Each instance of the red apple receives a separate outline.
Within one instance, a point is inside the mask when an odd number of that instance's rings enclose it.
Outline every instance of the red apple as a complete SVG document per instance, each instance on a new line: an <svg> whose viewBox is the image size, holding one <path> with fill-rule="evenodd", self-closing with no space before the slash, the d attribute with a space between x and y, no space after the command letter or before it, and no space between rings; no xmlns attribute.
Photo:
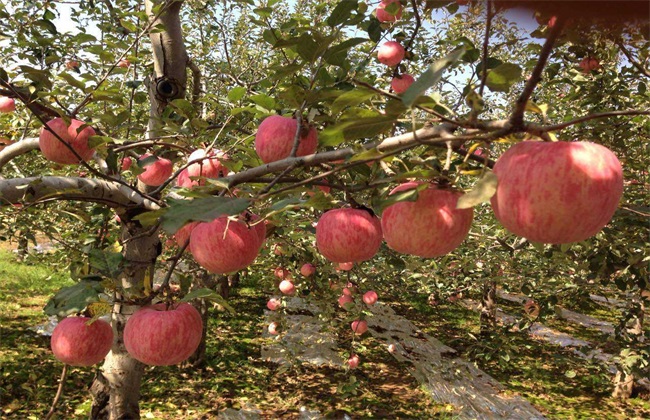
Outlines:
<svg viewBox="0 0 650 420"><path fill-rule="evenodd" d="M402 17L402 6L398 0L382 0L378 6L376 10L376 16L379 21L383 23L390 22L394 22ZM392 4L396 4L397 8L395 11L390 12L385 10L387 6Z"/></svg>
<svg viewBox="0 0 650 420"><path fill-rule="evenodd" d="M70 120L70 126L61 118L55 118L46 123L48 127L76 151L83 161L89 161L92 157L95 150L89 148L88 143L89 137L96 134L94 129L88 126L79 131L79 128L86 123L75 119ZM51 161L62 164L78 164L80 161L57 137L44 127L41 130L39 138L39 146L45 158Z"/></svg>
<svg viewBox="0 0 650 420"><path fill-rule="evenodd" d="M117 63L117 67L123 68L127 68L130 67L131 64L129 60L122 58L124 59L119 59L121 60Z"/></svg>
<svg viewBox="0 0 650 420"><path fill-rule="evenodd" d="M413 84L415 80L413 76L409 74L403 74L397 76L392 79L391 83L391 87L395 93L399 94L403 93Z"/></svg>
<svg viewBox="0 0 650 420"><path fill-rule="evenodd" d="M274 255L280 256L284 254L283 248L282 248L281 244L276 243L273 247L273 251Z"/></svg>
<svg viewBox="0 0 650 420"><path fill-rule="evenodd" d="M349 358L347 362L348 366L350 369L354 369L358 367L360 363L360 359L358 355L354 354Z"/></svg>
<svg viewBox="0 0 650 420"><path fill-rule="evenodd" d="M356 335L361 335L365 333L368 329L367 321L363 320L356 320L351 323L351 327L353 331Z"/></svg>
<svg viewBox="0 0 650 420"><path fill-rule="evenodd" d="M278 327L279 329L279 324L276 322L271 322L268 327L268 330L269 334L274 335L275 335L279 334Z"/></svg>
<svg viewBox="0 0 650 420"><path fill-rule="evenodd" d="M273 115L263 120L258 129L255 139L255 149L259 157L264 163L268 163L280 160L289 157L290 153L292 149L297 128L297 120L292 118ZM313 127L301 129L301 137L297 151L296 156L303 156L315 153L318 143L318 137L316 129Z"/></svg>
<svg viewBox="0 0 650 420"><path fill-rule="evenodd" d="M74 70L79 68L80 67L80 63L78 61L74 60L68 60L70 61L66 62L66 68L69 70Z"/></svg>
<svg viewBox="0 0 650 420"><path fill-rule="evenodd" d="M469 231L473 217L473 209L456 209L457 200L462 194L455 191L439 189L436 185L430 185L424 190L419 192L417 202L399 202L387 207L382 215L382 228L387 245L398 252L428 258L447 254L461 244ZM416 182L409 182L401 185L392 190L390 194L415 188L420 184Z"/></svg>
<svg viewBox="0 0 650 420"><path fill-rule="evenodd" d="M389 344L387 350L388 348L388 352L392 354L393 352L394 354L396 350L396 346L393 344Z"/></svg>
<svg viewBox="0 0 650 420"><path fill-rule="evenodd" d="M137 176L139 180L148 186L156 187L159 186L169 179L173 171L173 164L170 160L163 158L157 158L155 161L144 167L144 172ZM138 160L142 160L153 155L149 154L144 154Z"/></svg>
<svg viewBox="0 0 650 420"><path fill-rule="evenodd" d="M570 243L584 240L596 234L610 221L618 206L623 190L623 180L621 164L615 155L604 146L587 142L541 142L525 141L512 146L498 160L493 169L498 179L497 190L491 201L496 218L510 232L534 242L554 244Z"/></svg>
<svg viewBox="0 0 650 420"><path fill-rule="evenodd" d="M594 57L586 57L580 62L579 66L584 74L588 74L595 70L599 69L601 67L600 63L598 59Z"/></svg>
<svg viewBox="0 0 650 420"><path fill-rule="evenodd" d="M405 50L403 46L398 42L394 41L388 41L381 46L378 50L378 59L381 63L391 67L398 65L404 58L405 54Z"/></svg>
<svg viewBox="0 0 650 420"><path fill-rule="evenodd" d="M296 290L294 285L292 281L288 280L282 280L279 285L279 289L282 293L290 296L294 295Z"/></svg>
<svg viewBox="0 0 650 420"><path fill-rule="evenodd" d="M201 223L197 221L191 222L186 224L175 232L174 239L179 248L184 246L186 242L190 240L191 233L196 226L200 224Z"/></svg>
<svg viewBox="0 0 650 420"><path fill-rule="evenodd" d="M260 218L259 216L249 212L246 213L249 222L249 226L254 230L257 235L259 243L259 248L264 244L266 237L266 226L269 220L260 221L262 222L257 222Z"/></svg>
<svg viewBox="0 0 650 420"><path fill-rule="evenodd" d="M351 296L346 294L342 294L338 299L337 301L340 307L347 310L346 304L347 305L352 304L354 300Z"/></svg>
<svg viewBox="0 0 650 420"><path fill-rule="evenodd" d="M382 241L381 223L378 218L365 209L342 208L328 211L321 216L316 228L316 241L319 252L331 261L340 263L347 262L358 262L367 260L373 257L378 251Z"/></svg>
<svg viewBox="0 0 650 420"><path fill-rule="evenodd" d="M304 263L306 264L303 264L300 270L301 274L305 277L309 277L315 274L316 270L314 266L313 265L309 263Z"/></svg>
<svg viewBox="0 0 650 420"><path fill-rule="evenodd" d="M110 324L102 320L96 320L89 325L87 324L92 318L84 317L70 317L62 320L54 329L51 339L51 347L55 357L60 361L66 364L74 366L91 366L96 364L104 359L112 347L114 335Z"/></svg>
<svg viewBox="0 0 650 420"><path fill-rule="evenodd" d="M353 269L354 265L354 263L352 262L341 262L343 263L339 263L337 267L337 272L338 270L345 271L350 271Z"/></svg>
<svg viewBox="0 0 650 420"><path fill-rule="evenodd" d="M168 307L167 303L161 303L142 307L129 318L125 326L123 335L125 348L132 357L147 365L162 366L178 364L191 356L200 344L203 328L201 316L193 306L187 303L181 303L177 305Z"/></svg>
<svg viewBox="0 0 650 420"><path fill-rule="evenodd" d="M245 222L238 220L231 220L226 216L221 216L208 223L201 223L193 229L190 238L190 250L196 261L204 268L212 273L225 274L235 272L244 268L251 264L257 256L260 248L259 236L255 229L249 228Z"/></svg>
<svg viewBox="0 0 650 420"><path fill-rule="evenodd" d="M124 171L129 170L133 162L132 158L128 156L127 156L123 158L121 165L121 170Z"/></svg>
<svg viewBox="0 0 650 420"><path fill-rule="evenodd" d="M371 290L372 291L367 291L363 296L362 298L363 302L367 304L368 305L372 305L376 303L378 299L378 296L376 292Z"/></svg>
<svg viewBox="0 0 650 420"><path fill-rule="evenodd" d="M280 300L275 298L271 298L267 303L267 308L272 311L276 311L278 309L282 306L282 304Z"/></svg>
<svg viewBox="0 0 650 420"><path fill-rule="evenodd" d="M289 270L281 267L277 267L274 271L274 275L278 278L282 280L289 279L291 279L291 274Z"/></svg>
<svg viewBox="0 0 650 420"><path fill-rule="evenodd" d="M204 149L199 149L191 153L188 158L188 162L194 161L198 159L205 159L191 164L179 174L177 181L178 186L189 188L199 185L201 186L205 185L205 179L195 180L190 179L190 177L201 177L214 179L228 175L228 169L222 164L220 160L226 160L227 156L222 151L212 151L207 154Z"/></svg>
<svg viewBox="0 0 650 420"><path fill-rule="evenodd" d="M0 97L0 113L10 113L14 111L15 111L15 101L13 98L5 97Z"/></svg>

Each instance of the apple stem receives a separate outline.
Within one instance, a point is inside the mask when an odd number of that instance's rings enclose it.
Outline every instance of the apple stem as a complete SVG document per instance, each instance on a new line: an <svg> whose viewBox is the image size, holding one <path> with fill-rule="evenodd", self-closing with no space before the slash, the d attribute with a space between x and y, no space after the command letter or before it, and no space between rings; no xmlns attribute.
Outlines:
<svg viewBox="0 0 650 420"><path fill-rule="evenodd" d="M50 409L44 420L50 420L54 414L60 398L62 394L65 381L67 374L68 369L68 365L64 364L61 375L56 395L55 396Z"/></svg>

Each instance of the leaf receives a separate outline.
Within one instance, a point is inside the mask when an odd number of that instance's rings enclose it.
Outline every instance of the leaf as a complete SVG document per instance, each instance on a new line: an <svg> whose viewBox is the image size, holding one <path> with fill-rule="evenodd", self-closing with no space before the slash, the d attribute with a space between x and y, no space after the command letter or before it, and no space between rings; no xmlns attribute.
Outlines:
<svg viewBox="0 0 650 420"><path fill-rule="evenodd" d="M254 95L249 98L253 102L257 105L266 110L271 111L275 108L275 100L269 96L264 94L257 94L259 95Z"/></svg>
<svg viewBox="0 0 650 420"><path fill-rule="evenodd" d="M423 183L414 188L402 191L397 192L389 195L382 200L378 200L373 207L378 209L381 214L388 206L405 201L409 202L413 202L417 200L419 192L429 187L427 183Z"/></svg>
<svg viewBox="0 0 650 420"><path fill-rule="evenodd" d="M576 373L576 372L572 370L569 370L565 372L565 376L568 378L575 378L577 374Z"/></svg>
<svg viewBox="0 0 650 420"><path fill-rule="evenodd" d="M90 266L97 270L106 277L111 278L115 278L120 272L122 268L122 264L124 260L124 256L118 252L112 252L99 249L91 249L88 255L89 257L89 262Z"/></svg>
<svg viewBox="0 0 650 420"><path fill-rule="evenodd" d="M521 80L522 69L517 65L509 63L504 63L489 71L486 80L486 86L496 92L507 92L513 84Z"/></svg>
<svg viewBox="0 0 650 420"><path fill-rule="evenodd" d="M353 155L349 160L349 162L353 162L357 161L373 159L376 160L381 158L385 155L384 154L376 149L377 148L371 148L373 149L366 150L360 153Z"/></svg>
<svg viewBox="0 0 650 420"><path fill-rule="evenodd" d="M351 106L356 106L370 99L377 95L374 91L364 88L358 88L343 93L335 99L332 105L332 115L336 115L344 109Z"/></svg>
<svg viewBox="0 0 650 420"><path fill-rule="evenodd" d="M44 308L44 312L48 315L63 317L80 312L90 304L99 301L99 295L104 291L101 283L97 281L81 280L80 282L72 286L61 288L48 302Z"/></svg>
<svg viewBox="0 0 650 420"><path fill-rule="evenodd" d="M339 25L345 22L350 19L352 11L357 10L358 4L357 0L344 0L339 2L330 15L327 20L327 24L331 27Z"/></svg>
<svg viewBox="0 0 650 420"><path fill-rule="evenodd" d="M319 143L323 146L336 146L345 141L353 140L361 138L370 138L390 129L397 119L397 116L391 115L383 115L374 111L366 110L360 110L359 116L351 116L347 118L342 118L336 125L328 127L319 134Z"/></svg>
<svg viewBox="0 0 650 420"><path fill-rule="evenodd" d="M237 102L243 98L247 92L247 88L240 86L239 86L230 90L227 95L228 100L232 103Z"/></svg>
<svg viewBox="0 0 650 420"><path fill-rule="evenodd" d="M236 313L234 309L230 306L222 296L213 290L205 288L197 289L190 292L180 301L183 302L188 302L194 299L204 299L216 303L226 309L230 313L234 315Z"/></svg>
<svg viewBox="0 0 650 420"><path fill-rule="evenodd" d="M403 95L402 100L407 107L411 107L415 101L419 96L423 95L426 90L440 81L443 72L448 66L457 62L462 57L466 50L464 46L449 54L445 57L434 62L407 90Z"/></svg>
<svg viewBox="0 0 650 420"><path fill-rule="evenodd" d="M314 62L319 55L320 50L321 46L313 37L306 33L305 33L300 36L296 49L298 53L304 61L310 62Z"/></svg>
<svg viewBox="0 0 650 420"><path fill-rule="evenodd" d="M456 208L459 209L464 209L471 208L479 204L486 202L496 193L497 185L497 176L492 172L486 172L482 178L476 183L471 191L461 196L458 200Z"/></svg>
<svg viewBox="0 0 650 420"><path fill-rule="evenodd" d="M240 198L218 197L207 197L205 198L197 198L193 200L169 200L169 207L160 215L161 225L164 230L171 234L175 233L178 229L190 221L198 221L209 222L222 215L237 215L246 209L250 203L249 199Z"/></svg>
<svg viewBox="0 0 650 420"><path fill-rule="evenodd" d="M526 104L525 109L525 111L532 112L540 114L545 117L548 110L548 105L546 104L537 104L532 101L529 100Z"/></svg>
<svg viewBox="0 0 650 420"><path fill-rule="evenodd" d="M77 79L72 75L70 73L64 72L60 74L59 73L59 77L67 82L72 86L77 88L85 92L86 86L84 82Z"/></svg>

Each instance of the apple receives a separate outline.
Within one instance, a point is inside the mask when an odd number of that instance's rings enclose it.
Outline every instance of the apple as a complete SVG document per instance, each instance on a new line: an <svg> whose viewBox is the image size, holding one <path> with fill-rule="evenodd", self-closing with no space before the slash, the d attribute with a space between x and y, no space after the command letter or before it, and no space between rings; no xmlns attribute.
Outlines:
<svg viewBox="0 0 650 420"><path fill-rule="evenodd" d="M396 346L393 344L389 344L387 348L388 352L392 354L393 352L394 354L396 350Z"/></svg>
<svg viewBox="0 0 650 420"><path fill-rule="evenodd" d="M117 63L117 67L122 68L126 68L130 67L131 64L129 60L122 58L124 59L119 59L121 60Z"/></svg>
<svg viewBox="0 0 650 420"><path fill-rule="evenodd" d="M350 271L353 269L354 265L354 263L352 262L341 262L343 263L339 263L337 267L337 270L346 271Z"/></svg>
<svg viewBox="0 0 650 420"><path fill-rule="evenodd" d="M403 46L398 42L394 41L388 41L381 45L378 50L378 59L381 63L391 67L398 65L404 58L405 54L405 50Z"/></svg>
<svg viewBox="0 0 650 420"><path fill-rule="evenodd" d="M511 146L497 161L493 168L498 180L497 191L490 201L496 218L508 231L534 242L553 244L571 243L584 240L598 233L611 219L618 206L623 190L623 178L621 165L615 154L604 146L588 142L542 142L524 141Z"/></svg>
<svg viewBox="0 0 650 420"><path fill-rule="evenodd" d="M275 298L271 298L267 303L267 308L272 311L276 311L278 309L282 306L282 304L280 300Z"/></svg>
<svg viewBox="0 0 650 420"><path fill-rule="evenodd" d="M96 320L89 324L92 318L84 317L70 317L62 320L54 329L51 338L51 348L56 358L63 363L74 366L91 366L96 364L103 360L111 349L114 337L112 328L110 324L102 320Z"/></svg>
<svg viewBox="0 0 650 420"><path fill-rule="evenodd" d="M173 164L170 160L163 158L158 158L153 162L144 167L144 172L138 175L137 178L146 185L149 186L156 187L161 185L166 181L167 181L172 174L173 170ZM138 161L140 161L153 155L147 153L141 156Z"/></svg>
<svg viewBox="0 0 650 420"><path fill-rule="evenodd" d="M365 333L368 329L367 321L363 320L356 320L351 323L351 328L356 335L361 335Z"/></svg>
<svg viewBox="0 0 650 420"><path fill-rule="evenodd" d="M358 367L360 363L360 359L358 355L354 354L348 359L347 364L350 369L354 369Z"/></svg>
<svg viewBox="0 0 650 420"><path fill-rule="evenodd" d="M383 23L390 22L394 22L402 17L402 6L398 0L382 0L378 6L376 10L376 16L379 21ZM392 4L396 4L397 10L390 12L385 10L387 6Z"/></svg>
<svg viewBox="0 0 650 420"><path fill-rule="evenodd" d="M269 220L260 221L262 222L257 222L260 218L259 216L249 212L245 212L249 222L249 226L254 230L258 238L259 246L260 248L264 244L266 237L266 226Z"/></svg>
<svg viewBox="0 0 650 420"><path fill-rule="evenodd" d="M288 280L282 280L279 285L279 289L283 294L291 296L294 295L296 290L294 285L292 281Z"/></svg>
<svg viewBox="0 0 650 420"><path fill-rule="evenodd" d="M279 324L276 322L271 322L268 326L268 330L269 334L274 335L275 335L279 334L278 327L279 329Z"/></svg>
<svg viewBox="0 0 650 420"><path fill-rule="evenodd" d="M288 158L293 147L297 126L297 120L289 117L285 117L277 115L267 117L263 120L258 129L255 139L255 149L259 157L264 163L268 163ZM300 134L299 146L297 150L296 156L303 156L315 153L318 145L318 137L316 129L312 127L307 128L303 127Z"/></svg>
<svg viewBox="0 0 650 420"><path fill-rule="evenodd" d="M127 156L122 159L121 168L122 171L126 171L126 170L130 169L131 166L133 162L132 158L128 156Z"/></svg>
<svg viewBox="0 0 650 420"><path fill-rule="evenodd" d="M13 98L5 97L0 97L0 113L10 113L14 111L15 111L15 101Z"/></svg>
<svg viewBox="0 0 650 420"><path fill-rule="evenodd" d="M274 275L278 278L283 280L287 279L291 279L291 274L289 270L281 267L277 267L274 271Z"/></svg>
<svg viewBox="0 0 650 420"><path fill-rule="evenodd" d="M352 304L354 301L352 297L350 295L346 294L342 294L338 299L337 301L340 307L347 310L346 304L347 305Z"/></svg>
<svg viewBox="0 0 650 420"><path fill-rule="evenodd" d="M309 263L304 263L301 267L300 271L302 276L307 277L309 277L315 274L316 271L315 266Z"/></svg>
<svg viewBox="0 0 650 420"><path fill-rule="evenodd" d="M225 274L235 272L244 268L251 264L257 256L261 245L257 231L250 227L243 221L230 219L226 216L220 216L211 222L198 224L192 231L190 237L190 250L195 259L202 267L211 272L219 274Z"/></svg>
<svg viewBox="0 0 650 420"><path fill-rule="evenodd" d="M178 247L183 247L190 238L192 232L195 227L201 223L197 221L191 222L186 224L175 232L174 239Z"/></svg>
<svg viewBox="0 0 650 420"><path fill-rule="evenodd" d="M205 185L205 179L193 180L189 177L200 177L214 179L228 175L228 169L221 163L220 159L227 160L227 155L220 151L212 151L206 154L205 149L198 149L190 154L188 158L188 162L194 161L198 159L204 159L203 161L192 163L180 173L177 182L177 186L189 188L200 185L201 186Z"/></svg>
<svg viewBox="0 0 650 420"><path fill-rule="evenodd" d="M177 364L189 358L198 347L201 341L203 326L201 315L192 305L185 303L169 306L165 302L153 305L142 307L129 318L124 329L123 338L126 349L133 358L147 365L164 366Z"/></svg>
<svg viewBox="0 0 650 420"><path fill-rule="evenodd" d="M594 70L596 70L600 68L601 67L600 63L598 59L594 57L585 57L579 64L579 66L584 74L588 74Z"/></svg>
<svg viewBox="0 0 650 420"><path fill-rule="evenodd" d="M66 62L66 68L69 70L76 70L80 67L80 63L78 61L74 60L70 60Z"/></svg>
<svg viewBox="0 0 650 420"><path fill-rule="evenodd" d="M79 130L86 123L72 118L69 125L61 118L57 117L47 122L46 126L59 136L63 141L71 146L81 158L84 162L91 159L94 153L94 149L89 148L88 141L90 136L96 135L94 128L88 126ZM39 146L45 158L51 161L62 164L78 164L80 159L73 154L57 137L44 127L42 127L39 137Z"/></svg>
<svg viewBox="0 0 650 420"><path fill-rule="evenodd" d="M409 74L403 74L394 77L391 82L391 87L395 93L399 94L403 93L413 84L415 80L413 76Z"/></svg>
<svg viewBox="0 0 650 420"><path fill-rule="evenodd" d="M378 300L378 296L376 292L371 290L372 291L367 291L362 297L363 302L370 306L370 305L374 305L377 301Z"/></svg>
<svg viewBox="0 0 650 420"><path fill-rule="evenodd" d="M426 189L419 192L417 200L413 202L404 201L393 204L387 207L382 214L382 228L387 245L397 252L428 258L447 254L461 244L469 232L473 216L473 209L456 209L457 200L463 193L440 188L430 183ZM407 182L393 189L390 194L415 188L421 183L415 182Z"/></svg>
<svg viewBox="0 0 650 420"><path fill-rule="evenodd" d="M274 255L280 256L284 254L283 248L282 248L281 244L276 243L275 245L274 243L273 251Z"/></svg>
<svg viewBox="0 0 650 420"><path fill-rule="evenodd" d="M365 209L342 208L328 211L321 216L316 227L316 242L319 252L331 261L340 263L365 261L373 257L378 251L382 241L381 223L378 218Z"/></svg>

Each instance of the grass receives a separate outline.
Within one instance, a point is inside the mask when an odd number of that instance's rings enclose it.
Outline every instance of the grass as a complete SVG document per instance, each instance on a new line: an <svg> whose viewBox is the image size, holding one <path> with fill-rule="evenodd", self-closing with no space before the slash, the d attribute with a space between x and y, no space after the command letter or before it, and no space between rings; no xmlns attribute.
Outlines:
<svg viewBox="0 0 650 420"><path fill-rule="evenodd" d="M385 350L385 346L366 334L359 349L363 361L361 367L353 371L331 368L317 368L300 364L281 366L260 360L260 347L264 344L262 311L266 298L259 289L244 282L235 291L229 302L237 311L235 315L217 312L209 320L207 365L201 370L178 367L148 368L143 379L141 405L142 418L177 419L212 419L224 408L255 408L265 418L298 418L301 406L331 418L341 418L345 412L355 418L453 418L446 406L435 403L408 372L408 366L398 362ZM414 322L419 328L456 349L502 383L508 392L521 394L550 418L571 419L623 419L646 418L650 417L650 403L636 398L624 403L610 399L610 376L598 366L591 365L565 350L531 338L523 333L496 334L479 338L478 315L453 304L428 305L425 295L413 294L407 300L395 298L391 305L399 313ZM42 264L18 264L10 253L0 250L0 417L11 419L42 418L51 405L62 366L51 355L48 338L34 334L28 327L47 321L41 309L50 295L60 287L69 283L65 276L54 275ZM58 411L60 419L87 418L90 407L87 389L94 375L93 369L71 368ZM589 333L569 326L574 333L581 335Z"/></svg>

